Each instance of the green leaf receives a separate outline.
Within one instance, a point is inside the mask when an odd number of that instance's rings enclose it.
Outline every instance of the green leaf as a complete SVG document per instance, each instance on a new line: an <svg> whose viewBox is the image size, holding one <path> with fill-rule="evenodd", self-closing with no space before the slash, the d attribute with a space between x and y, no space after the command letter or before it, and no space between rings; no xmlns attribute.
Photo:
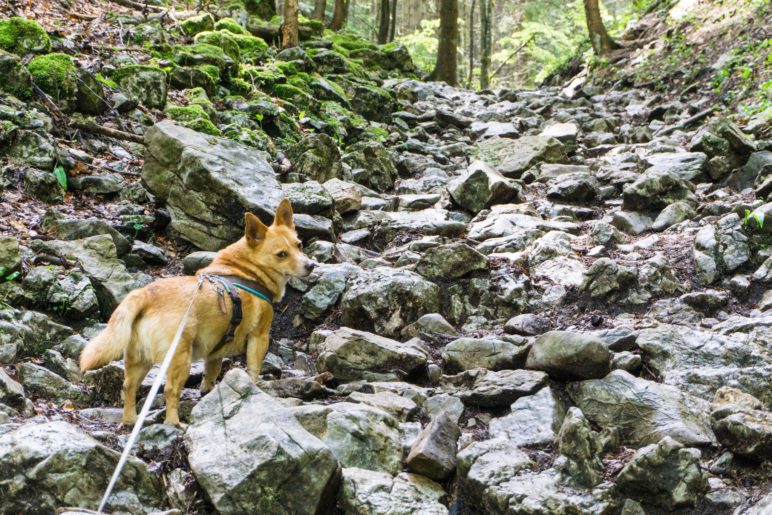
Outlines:
<svg viewBox="0 0 772 515"><path fill-rule="evenodd" d="M66 173L64 169L61 165L55 167L53 172L59 183L64 190L67 191L67 177Z"/></svg>
<svg viewBox="0 0 772 515"><path fill-rule="evenodd" d="M5 279L7 281L12 281L19 277L21 275L19 271L16 271L6 276Z"/></svg>

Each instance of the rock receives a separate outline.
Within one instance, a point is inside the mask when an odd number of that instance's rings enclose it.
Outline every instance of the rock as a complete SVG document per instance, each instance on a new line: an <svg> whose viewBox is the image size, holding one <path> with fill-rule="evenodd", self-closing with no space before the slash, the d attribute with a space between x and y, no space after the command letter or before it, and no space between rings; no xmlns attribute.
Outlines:
<svg viewBox="0 0 772 515"><path fill-rule="evenodd" d="M73 335L73 330L69 327L56 323L47 316L41 313L33 311L20 311L13 309L2 309L0 313L0 358L0 362L10 363L17 357L39 357L47 350L55 346L67 338Z"/></svg>
<svg viewBox="0 0 772 515"><path fill-rule="evenodd" d="M611 354L602 340L588 334L563 331L552 331L538 337L531 348L525 366L530 369L544 371L554 378L564 380L603 378L611 369Z"/></svg>
<svg viewBox="0 0 772 515"><path fill-rule="evenodd" d="M62 53L52 53L36 56L26 64L31 75L33 84L51 97L62 110L69 113L74 111L77 103L78 75L77 70L70 56Z"/></svg>
<svg viewBox="0 0 772 515"><path fill-rule="evenodd" d="M603 478L604 466L598 455L602 450L602 445L598 433L594 432L589 423L580 410L572 406L567 412L558 435L558 449L560 453L568 458L566 469L569 480L579 486L586 487L593 487L601 482Z"/></svg>
<svg viewBox="0 0 772 515"><path fill-rule="evenodd" d="M12 407L19 408L23 407L25 399L24 389L21 384L15 381L0 367L0 403Z"/></svg>
<svg viewBox="0 0 772 515"><path fill-rule="evenodd" d="M61 201L60 185L49 171L53 169L56 158L56 153L53 138L47 133L42 131L24 130L19 130L14 141L7 150L7 155L15 161L37 168L38 170L31 169L24 171L23 184L25 190L42 200L52 203ZM41 169L44 173L40 173Z"/></svg>
<svg viewBox="0 0 772 515"><path fill-rule="evenodd" d="M297 214L318 215L323 217L330 218L332 214L333 200L327 191L317 182L313 180L301 183L292 183L282 184L282 189L285 195L290 201L293 207L293 212Z"/></svg>
<svg viewBox="0 0 772 515"><path fill-rule="evenodd" d="M551 328L549 322L540 316L530 313L525 313L511 318L504 324L504 329L507 333L528 336L533 336L541 334L548 331Z"/></svg>
<svg viewBox="0 0 772 515"><path fill-rule="evenodd" d="M193 275L196 271L209 265L216 255L216 252L204 251L197 251L189 254L183 258L183 269L185 274L189 275Z"/></svg>
<svg viewBox="0 0 772 515"><path fill-rule="evenodd" d="M112 78L121 88L125 94L141 103L149 108L155 108L164 109L166 102L168 89L167 82L167 73L162 69L154 66L138 65L127 65L114 72Z"/></svg>
<svg viewBox="0 0 772 515"><path fill-rule="evenodd" d="M496 169L505 176L517 178L523 172L538 162L554 163L564 161L566 157L565 149L562 143L553 137L542 135L526 136L514 140L507 138L494 137L482 141L477 144L476 150L478 158Z"/></svg>
<svg viewBox="0 0 772 515"><path fill-rule="evenodd" d="M98 505L120 456L117 452L106 447L68 423L59 421L46 423L29 422L0 436L0 468L3 472L0 479L4 492L0 505L3 511L17 513L51 513L63 506L93 507ZM130 456L106 507L112 512L137 513L149 513L159 511L165 503L158 475L150 471L147 464Z"/></svg>
<svg viewBox="0 0 772 515"><path fill-rule="evenodd" d="M22 262L21 252L19 243L17 239L9 236L0 237L0 275L4 276L9 274L12 272L20 269Z"/></svg>
<svg viewBox="0 0 772 515"><path fill-rule="evenodd" d="M551 199L563 200L571 202L582 203L587 203L595 199L600 188L600 184L594 176L588 173L574 173L561 175L549 181L548 186L547 197Z"/></svg>
<svg viewBox="0 0 772 515"><path fill-rule="evenodd" d="M372 394L357 392L352 392L347 398L353 402L358 402L372 406L382 410L402 421L412 420L418 409L416 403L409 399L393 392L387 391L383 391Z"/></svg>
<svg viewBox="0 0 772 515"><path fill-rule="evenodd" d="M349 152L342 156L342 161L351 167L354 181L381 193L391 190L398 175L394 162L388 151L379 143L371 141L356 144L349 148Z"/></svg>
<svg viewBox="0 0 772 515"><path fill-rule="evenodd" d="M616 261L608 258L600 258L594 262L587 272L585 280L581 287L581 291L589 294L590 298L599 298L623 291L627 290L636 279L636 272L631 268L619 265Z"/></svg>
<svg viewBox="0 0 772 515"><path fill-rule="evenodd" d="M644 162L652 166L643 173L656 172L656 173L663 172L673 174L685 180L697 183L703 175L702 171L706 161L707 156L701 152L666 152L651 154L644 158Z"/></svg>
<svg viewBox="0 0 772 515"><path fill-rule="evenodd" d="M103 316L107 317L130 291L147 284L152 281L149 276L142 274L131 274L117 257L116 248L110 235L102 234L78 240L68 241L34 241L31 246L36 252L67 256L77 261L94 286Z"/></svg>
<svg viewBox="0 0 772 515"><path fill-rule="evenodd" d="M402 332L402 336L410 338L416 336L420 333L439 334L454 336L458 334L455 328L441 315L437 313L429 313L420 317L416 322L405 327Z"/></svg>
<svg viewBox="0 0 772 515"><path fill-rule="evenodd" d="M101 84L92 74L85 70L78 70L78 80L76 102L76 109L78 112L90 115L99 115L106 111L109 106L105 98L104 89Z"/></svg>
<svg viewBox="0 0 772 515"><path fill-rule="evenodd" d="M138 255L144 262L150 265L161 266L167 264L168 260L164 250L154 245L138 240L134 240L131 250L132 254Z"/></svg>
<svg viewBox="0 0 772 515"><path fill-rule="evenodd" d="M474 120L471 124L470 129L473 135L475 135L477 139L484 139L494 137L513 138L520 135L520 130L515 124L507 122L491 121L482 121Z"/></svg>
<svg viewBox="0 0 772 515"><path fill-rule="evenodd" d="M460 431L455 421L446 415L442 414L434 418L430 422L419 435L412 447L406 461L407 466L414 471L437 481L442 481L452 474L456 467L456 443L460 435Z"/></svg>
<svg viewBox="0 0 772 515"><path fill-rule="evenodd" d="M762 461L772 458L772 412L755 409L750 409L733 405L715 410L712 415L712 428L720 444L735 454L757 461Z"/></svg>
<svg viewBox="0 0 772 515"><path fill-rule="evenodd" d="M343 214L359 210L362 203L362 194L360 190L355 184L347 182L334 178L323 183L323 186L333 199L334 208L338 213Z"/></svg>
<svg viewBox="0 0 772 515"><path fill-rule="evenodd" d="M246 211L252 212L266 223L272 223L275 208L284 196L271 167L262 154L248 147L228 140L205 135L176 125L168 121L161 121L146 131L145 137L147 149L142 176L152 193L168 205L172 219L172 227L186 239L203 250L218 250L243 236L243 216ZM225 211L221 206L233 206Z"/></svg>
<svg viewBox="0 0 772 515"><path fill-rule="evenodd" d="M542 130L541 135L547 137L552 137L562 142L570 147L575 146L577 137L579 130L577 125L572 122L567 122L563 123L557 122L559 123L550 123Z"/></svg>
<svg viewBox="0 0 772 515"><path fill-rule="evenodd" d="M387 413L377 408L362 404L342 402L326 406L317 406L309 405L293 408L293 413L301 425L312 434L320 439L332 452L343 467L354 467L396 475L402 470L402 449L398 420Z"/></svg>
<svg viewBox="0 0 772 515"><path fill-rule="evenodd" d="M386 267L378 267L352 280L348 289L344 294L341 301L341 312L344 325L388 336L398 336L402 328L427 313L433 313L439 311L439 286L427 281L417 274L406 270L397 270Z"/></svg>
<svg viewBox="0 0 772 515"><path fill-rule="evenodd" d="M44 28L37 22L33 20L15 16L0 20L0 49L25 57L29 54L45 54L51 51L51 44L50 39Z"/></svg>
<svg viewBox="0 0 772 515"><path fill-rule="evenodd" d="M732 272L747 263L750 259L750 248L747 235L742 226L742 222L736 213L731 213L720 218L716 225L706 225L696 234L694 242L694 257L697 276L702 284L710 284L716 281L723 273Z"/></svg>
<svg viewBox="0 0 772 515"><path fill-rule="evenodd" d="M319 348L317 367L320 372L330 371L339 381L370 380L389 380L398 379L400 374L410 374L416 372L426 365L428 355L419 345L409 342L403 343L363 331L343 327L329 334Z"/></svg>
<svg viewBox="0 0 772 515"><path fill-rule="evenodd" d="M340 503L346 515L360 514L373 515L406 515L416 513L424 515L444 515L449 512L441 502L447 495L440 485L419 475L402 472L394 478L389 474L356 468L343 468L343 483L339 495Z"/></svg>
<svg viewBox="0 0 772 515"><path fill-rule="evenodd" d="M181 30L186 36L191 37L201 32L214 30L215 19L210 13L204 13L199 15L193 16L185 19L180 25Z"/></svg>
<svg viewBox="0 0 772 515"><path fill-rule="evenodd" d="M521 368L530 348L524 340L520 345L505 340L488 337L486 338L460 338L447 344L443 350L442 357L448 371L452 373L477 368L483 368L491 370L512 369Z"/></svg>
<svg viewBox="0 0 772 515"><path fill-rule="evenodd" d="M651 227L655 231L662 231L672 226L694 217L696 212L693 204L687 201L677 201L668 206L659 213Z"/></svg>
<svg viewBox="0 0 772 515"><path fill-rule="evenodd" d="M344 270L333 269L331 270L324 270L323 274L317 283L309 291L304 294L300 304L300 308L303 316L311 320L318 320L334 306L336 305L346 287L350 274ZM318 267L317 272L321 271Z"/></svg>
<svg viewBox="0 0 772 515"><path fill-rule="evenodd" d="M287 154L293 165L293 171L300 173L310 179L322 183L333 179L337 179L341 176L342 170L340 153L336 144L328 135L322 133L309 135L288 149Z"/></svg>
<svg viewBox="0 0 772 515"><path fill-rule="evenodd" d="M547 375L542 372L523 370L488 371L484 369L476 369L454 376L443 376L444 390L456 395L468 406L476 406L484 408L495 408L509 405L517 399L534 393L543 387L547 381Z"/></svg>
<svg viewBox="0 0 772 515"><path fill-rule="evenodd" d="M554 391L549 387L544 387L533 395L521 397L514 402L508 415L492 419L489 425L489 431L492 438L502 438L512 445L520 447L541 447L553 444L563 421L565 409Z"/></svg>
<svg viewBox="0 0 772 515"><path fill-rule="evenodd" d="M253 512L270 513L287 511L311 514L330 509L340 478L340 468L332 451L317 438L306 431L295 419L291 411L257 388L244 370L233 368L191 412L191 422L185 434L185 442L192 471L214 506L220 513ZM248 459L233 460L237 456L248 456Z"/></svg>
<svg viewBox="0 0 772 515"><path fill-rule="evenodd" d="M451 182L448 186L448 190L452 198L458 205L467 210L476 213L494 204L513 202L517 202L521 194L521 189L514 181L505 177L482 161L475 161L468 168L466 173Z"/></svg>
<svg viewBox="0 0 772 515"><path fill-rule="evenodd" d="M590 421L602 427L617 428L623 443L630 445L645 445L658 442L662 437L669 436L686 445L709 445L715 441L706 415L707 407L706 402L684 393L671 386L663 385L635 377L622 370L613 370L603 379L588 380L573 384L569 391L572 399Z"/></svg>
<svg viewBox="0 0 772 515"><path fill-rule="evenodd" d="M43 228L61 239L68 240L76 240L98 235L103 234L109 235L112 239L116 249L117 256L120 257L128 253L131 248L131 244L129 240L108 223L95 217L86 218L84 219L71 217L55 209L48 209L41 221Z"/></svg>
<svg viewBox="0 0 772 515"><path fill-rule="evenodd" d="M457 216L448 211L441 209L432 208L418 211L402 212L389 212L377 210L363 210L358 213L354 229L372 228L373 238L374 243L385 245L401 232L420 232L425 235L439 235L449 237L459 236L467 230L466 223L458 220Z"/></svg>
<svg viewBox="0 0 772 515"><path fill-rule="evenodd" d="M10 53L0 50L0 73L5 79L0 86L0 91L7 93L21 99L28 99L32 92L32 79L29 70L23 65L18 57Z"/></svg>
<svg viewBox="0 0 772 515"><path fill-rule="evenodd" d="M22 363L17 366L17 371L19 375L19 380L30 396L37 397L52 401L58 404L70 401L77 406L85 406L89 401L89 397L84 390L76 386L57 374L41 366L30 363Z"/></svg>
<svg viewBox="0 0 772 515"><path fill-rule="evenodd" d="M633 211L615 211L612 216L612 225L628 234L634 235L638 235L648 230L653 228L654 220L649 216L644 213Z"/></svg>
<svg viewBox="0 0 772 515"><path fill-rule="evenodd" d="M116 173L106 173L108 174L88 175L83 175L72 178L69 182L69 185L72 189L94 194L113 194L118 193L126 187L123 179L121 175Z"/></svg>
<svg viewBox="0 0 772 515"><path fill-rule="evenodd" d="M623 209L649 211L660 210L677 201L686 200L690 202L696 202L696 198L692 191L694 186L673 172L652 170L644 173L635 181L624 186L623 191Z"/></svg>
<svg viewBox="0 0 772 515"><path fill-rule="evenodd" d="M484 255L464 243L456 242L431 248L422 256L415 268L416 272L430 280L451 280L460 278L476 270L486 270L488 266L488 260Z"/></svg>
<svg viewBox="0 0 772 515"><path fill-rule="evenodd" d="M429 398L424 402L423 407L426 414L430 419L442 414L446 415L452 420L457 423L464 411L464 405L457 397L446 394L438 394Z"/></svg>
<svg viewBox="0 0 772 515"><path fill-rule="evenodd" d="M701 452L697 449L687 447L672 438L666 436L657 443L649 445L638 450L631 461L623 468L617 477L617 485L623 494L645 503L663 507L670 510L687 506L695 506L708 489L707 477L700 467Z"/></svg>

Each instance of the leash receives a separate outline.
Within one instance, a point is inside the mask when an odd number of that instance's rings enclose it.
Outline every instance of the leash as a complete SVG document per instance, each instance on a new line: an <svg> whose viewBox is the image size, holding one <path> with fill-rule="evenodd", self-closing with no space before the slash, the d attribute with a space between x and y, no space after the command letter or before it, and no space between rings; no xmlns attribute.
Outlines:
<svg viewBox="0 0 772 515"><path fill-rule="evenodd" d="M185 312L172 342L166 354L146 399L138 416L120 459L113 473L107 488L98 508L97 512L102 513L108 499L128 459L131 450L136 442L139 433L148 414L153 401L160 388L161 382L165 376L180 340L185 326L189 317L190 311L203 283L203 278L199 278L196 290Z"/></svg>

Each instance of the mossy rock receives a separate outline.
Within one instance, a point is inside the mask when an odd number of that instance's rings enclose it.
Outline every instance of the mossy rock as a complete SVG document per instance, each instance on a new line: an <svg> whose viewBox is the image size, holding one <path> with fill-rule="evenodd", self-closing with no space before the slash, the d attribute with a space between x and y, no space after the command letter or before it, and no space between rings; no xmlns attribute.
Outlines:
<svg viewBox="0 0 772 515"><path fill-rule="evenodd" d="M100 82L91 74L85 70L78 70L78 83L77 88L76 107L78 112L90 115L99 115L105 112L109 106L105 100L104 88Z"/></svg>
<svg viewBox="0 0 772 515"><path fill-rule="evenodd" d="M252 83L238 77L234 77L229 80L227 86L228 90L233 94L242 96L248 98L252 96L254 89Z"/></svg>
<svg viewBox="0 0 772 515"><path fill-rule="evenodd" d="M220 70L224 72L229 72L235 68L236 62L219 47L211 44L202 43L191 45L178 45L173 48L173 58L178 64L192 66L207 64L215 66Z"/></svg>
<svg viewBox="0 0 772 515"><path fill-rule="evenodd" d="M303 16L299 16L298 25L299 38L302 40L306 40L321 37L325 29L324 24L321 20L307 18Z"/></svg>
<svg viewBox="0 0 772 515"><path fill-rule="evenodd" d="M237 63L241 61L241 53L239 45L230 31L206 31L198 33L193 40L197 44L209 44L221 48L224 53Z"/></svg>
<svg viewBox="0 0 772 515"><path fill-rule="evenodd" d="M204 13L199 15L188 18L181 23L180 27L183 33L188 36L194 36L201 32L214 30L215 21L213 16L209 13Z"/></svg>
<svg viewBox="0 0 772 515"><path fill-rule="evenodd" d="M389 121L391 114L396 107L396 102L388 92L379 87L361 82L357 82L349 85L348 90L348 95L352 109L369 120L380 122L385 122Z"/></svg>
<svg viewBox="0 0 772 515"><path fill-rule="evenodd" d="M289 84L279 84L274 86L273 90L273 94L280 99L290 102L296 106L306 110L311 107L314 101L313 97L309 94L296 86Z"/></svg>
<svg viewBox="0 0 772 515"><path fill-rule="evenodd" d="M136 25L132 34L132 38L135 43L139 45L161 45L167 43L168 38L167 33L159 21L152 21L150 22Z"/></svg>
<svg viewBox="0 0 772 515"><path fill-rule="evenodd" d="M177 89L200 88L205 91L207 95L213 96L215 91L216 81L209 72L212 70L205 70L204 67L209 65L199 66L200 67L190 66L179 66L174 68L170 74L170 83L172 87ZM215 67L210 67L213 68L217 78L219 81L219 70Z"/></svg>
<svg viewBox="0 0 772 515"><path fill-rule="evenodd" d="M364 39L354 34L346 32L341 32L335 33L327 31L325 34L325 39L328 39L332 44L334 49L336 47L344 49L343 55L347 55L351 51L366 48L373 49L377 49L377 46L372 42Z"/></svg>
<svg viewBox="0 0 772 515"><path fill-rule="evenodd" d="M35 57L26 65L31 75L33 83L52 98L64 111L70 112L75 110L78 87L77 78L77 69L68 55L59 52Z"/></svg>
<svg viewBox="0 0 772 515"><path fill-rule="evenodd" d="M250 129L243 127L232 126L223 131L223 136L234 141L268 152L273 155L276 150L275 146L271 138L261 130L257 129Z"/></svg>
<svg viewBox="0 0 772 515"><path fill-rule="evenodd" d="M181 125L196 131L216 136L221 135L221 131L213 124L209 116L202 106L193 103L193 105L183 106L176 105L167 107L164 112L167 116L176 121Z"/></svg>
<svg viewBox="0 0 772 515"><path fill-rule="evenodd" d="M318 72L322 74L332 74L345 73L349 71L349 67L348 66L349 60L342 54L333 50L325 49L321 49L315 52L308 52Z"/></svg>
<svg viewBox="0 0 772 515"><path fill-rule="evenodd" d="M0 49L22 56L29 54L41 54L48 53L51 48L51 42L48 35L41 25L34 21L19 17L11 17L11 18L0 20Z"/></svg>
<svg viewBox="0 0 772 515"><path fill-rule="evenodd" d="M247 21L246 26L247 29L251 34L261 38L267 42L277 44L280 36L280 22L276 24L272 23L272 22L257 16L250 16Z"/></svg>
<svg viewBox="0 0 772 515"><path fill-rule="evenodd" d="M215 23L214 28L217 31L226 30L234 34L248 35L249 33L242 25L232 18L227 17L219 20Z"/></svg>
<svg viewBox="0 0 772 515"><path fill-rule="evenodd" d="M121 88L125 93L135 98L144 105L151 108L163 108L166 103L168 89L167 82L167 75L165 71L159 67L143 65L130 65L122 68L113 73L112 78Z"/></svg>
<svg viewBox="0 0 772 515"><path fill-rule="evenodd" d="M352 139L358 137L368 126L368 122L361 116L353 112L335 101L324 101L320 103L319 114L321 120L325 122L335 134L346 139Z"/></svg>
<svg viewBox="0 0 772 515"><path fill-rule="evenodd" d="M242 60L246 62L255 63L263 59L267 52L269 47L265 40L257 36L234 34L233 38L239 46L241 52Z"/></svg>
<svg viewBox="0 0 772 515"><path fill-rule="evenodd" d="M332 80L318 76L314 76L307 82L314 97L321 100L326 100L335 101L343 105L348 106L349 102L345 92L342 87Z"/></svg>
<svg viewBox="0 0 772 515"><path fill-rule="evenodd" d="M12 142L15 138L18 131L18 127L10 121L6 120L0 120L0 152L5 152L5 147Z"/></svg>
<svg viewBox="0 0 772 515"><path fill-rule="evenodd" d="M275 4L272 0L242 0L244 7L248 13L264 19L270 19L277 14Z"/></svg>
<svg viewBox="0 0 772 515"><path fill-rule="evenodd" d="M271 89L278 84L283 84L287 82L287 77L280 71L272 67L251 67L247 66L242 69L242 77L251 82L261 86L267 89Z"/></svg>
<svg viewBox="0 0 772 515"><path fill-rule="evenodd" d="M0 50L0 77L4 77L0 84L0 90L23 100L30 97L32 92L32 80L30 72L26 67L22 65L19 57L13 54Z"/></svg>

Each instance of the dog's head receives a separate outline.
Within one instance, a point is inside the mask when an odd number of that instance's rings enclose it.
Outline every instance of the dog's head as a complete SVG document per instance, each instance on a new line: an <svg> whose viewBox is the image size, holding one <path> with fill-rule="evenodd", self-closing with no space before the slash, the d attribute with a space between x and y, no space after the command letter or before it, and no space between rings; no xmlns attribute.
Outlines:
<svg viewBox="0 0 772 515"><path fill-rule="evenodd" d="M302 251L302 244L297 235L293 219L293 211L289 200L285 198L281 202L277 209L274 220L271 226L267 226L251 213L245 213L245 237L248 249L251 254L251 261L263 268L267 268L279 273L286 278L291 277L304 277L309 275L316 265L314 261L306 257Z"/></svg>

